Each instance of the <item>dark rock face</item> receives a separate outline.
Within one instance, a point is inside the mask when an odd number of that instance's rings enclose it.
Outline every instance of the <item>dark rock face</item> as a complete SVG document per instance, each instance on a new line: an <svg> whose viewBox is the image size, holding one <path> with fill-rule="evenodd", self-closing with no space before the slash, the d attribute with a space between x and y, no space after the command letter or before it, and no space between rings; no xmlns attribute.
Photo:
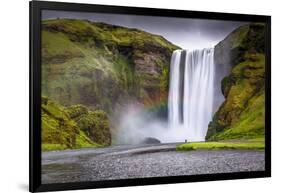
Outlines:
<svg viewBox="0 0 281 193"><path fill-rule="evenodd" d="M215 47L215 51L214 55L215 63L221 68L225 68L229 65L232 67L237 64L245 60L244 55L245 57L245 52L253 52L264 53L264 43L265 39L264 37L265 29L264 24L250 24L243 26L239 27L230 34L222 41L218 43Z"/></svg>
<svg viewBox="0 0 281 193"><path fill-rule="evenodd" d="M145 138L142 142L141 140L141 144L157 144L161 143L161 141L155 138L149 137Z"/></svg>
<svg viewBox="0 0 281 193"><path fill-rule="evenodd" d="M265 69L264 46L264 24L248 24L250 25L242 26L234 31L215 47L215 61L218 68L222 67L221 72L229 74L221 79L221 91L225 99L224 101L215 114L213 120L210 124L206 138L209 140L232 139L239 138L249 138L264 137L264 75Z"/></svg>

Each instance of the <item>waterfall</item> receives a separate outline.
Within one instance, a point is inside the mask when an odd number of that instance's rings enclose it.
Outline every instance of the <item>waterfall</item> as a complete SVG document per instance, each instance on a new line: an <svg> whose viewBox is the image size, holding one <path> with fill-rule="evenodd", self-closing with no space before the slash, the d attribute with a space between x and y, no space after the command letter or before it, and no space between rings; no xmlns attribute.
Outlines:
<svg viewBox="0 0 281 193"><path fill-rule="evenodd" d="M168 100L168 113L169 129L185 135L181 140L185 139L188 141L205 141L205 137L207 132L209 122L211 121L213 113L214 89L214 77L215 73L214 64L214 48L206 49L190 51L184 50L178 50L174 51L171 59L170 72L169 97Z"/></svg>

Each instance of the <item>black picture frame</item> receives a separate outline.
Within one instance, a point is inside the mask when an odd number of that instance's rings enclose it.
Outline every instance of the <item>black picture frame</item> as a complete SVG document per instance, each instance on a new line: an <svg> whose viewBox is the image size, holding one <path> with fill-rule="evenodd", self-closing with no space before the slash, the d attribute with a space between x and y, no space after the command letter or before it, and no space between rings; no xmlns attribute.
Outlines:
<svg viewBox="0 0 281 193"><path fill-rule="evenodd" d="M256 15L240 14L207 12L163 9L132 7L114 6L86 4L37 1L30 2L30 99L30 166L30 177L29 181L30 185L30 192L70 190L82 189L116 187L146 185L175 183L192 182L237 179L252 178L271 177L271 17L264 15ZM265 47L266 64L265 77L266 82L265 86L266 91L265 102L265 171L240 172L232 173L209 174L199 175L164 177L160 177L136 179L110 180L104 181L49 184L41 184L41 177L41 102L41 10L60 10L69 11L90 12L109 13L139 15L160 16L187 18L193 18L210 19L243 21L260 22L264 22L266 26Z"/></svg>

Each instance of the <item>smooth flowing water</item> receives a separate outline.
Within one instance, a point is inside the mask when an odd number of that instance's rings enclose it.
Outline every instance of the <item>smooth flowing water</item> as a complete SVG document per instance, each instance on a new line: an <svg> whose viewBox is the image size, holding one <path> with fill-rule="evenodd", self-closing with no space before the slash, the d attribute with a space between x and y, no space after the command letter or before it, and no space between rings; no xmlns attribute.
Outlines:
<svg viewBox="0 0 281 193"><path fill-rule="evenodd" d="M214 48L206 49L190 51L184 50L178 50L174 51L172 56L170 70L169 100L168 103L169 129L184 134L184 138L188 141L205 141L205 137L207 132L209 122L211 121L213 113L214 89L214 78L215 74L214 57Z"/></svg>

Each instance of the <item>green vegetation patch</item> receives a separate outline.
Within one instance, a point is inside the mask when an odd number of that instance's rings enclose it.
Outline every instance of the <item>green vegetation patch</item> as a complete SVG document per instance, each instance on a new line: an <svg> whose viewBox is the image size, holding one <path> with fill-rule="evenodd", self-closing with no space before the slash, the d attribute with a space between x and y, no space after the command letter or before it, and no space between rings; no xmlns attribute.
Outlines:
<svg viewBox="0 0 281 193"><path fill-rule="evenodd" d="M60 150L64 150L68 148L64 145L60 144L42 144L42 151L49 151Z"/></svg>
<svg viewBox="0 0 281 193"><path fill-rule="evenodd" d="M177 150L180 151L200 150L209 150L228 149L239 149L243 150L244 149L248 149L263 150L265 146L263 141L262 140L258 141L260 140L255 141L253 140L251 141L232 141L226 142L228 141L218 142L200 142L188 143L182 144L177 146Z"/></svg>

